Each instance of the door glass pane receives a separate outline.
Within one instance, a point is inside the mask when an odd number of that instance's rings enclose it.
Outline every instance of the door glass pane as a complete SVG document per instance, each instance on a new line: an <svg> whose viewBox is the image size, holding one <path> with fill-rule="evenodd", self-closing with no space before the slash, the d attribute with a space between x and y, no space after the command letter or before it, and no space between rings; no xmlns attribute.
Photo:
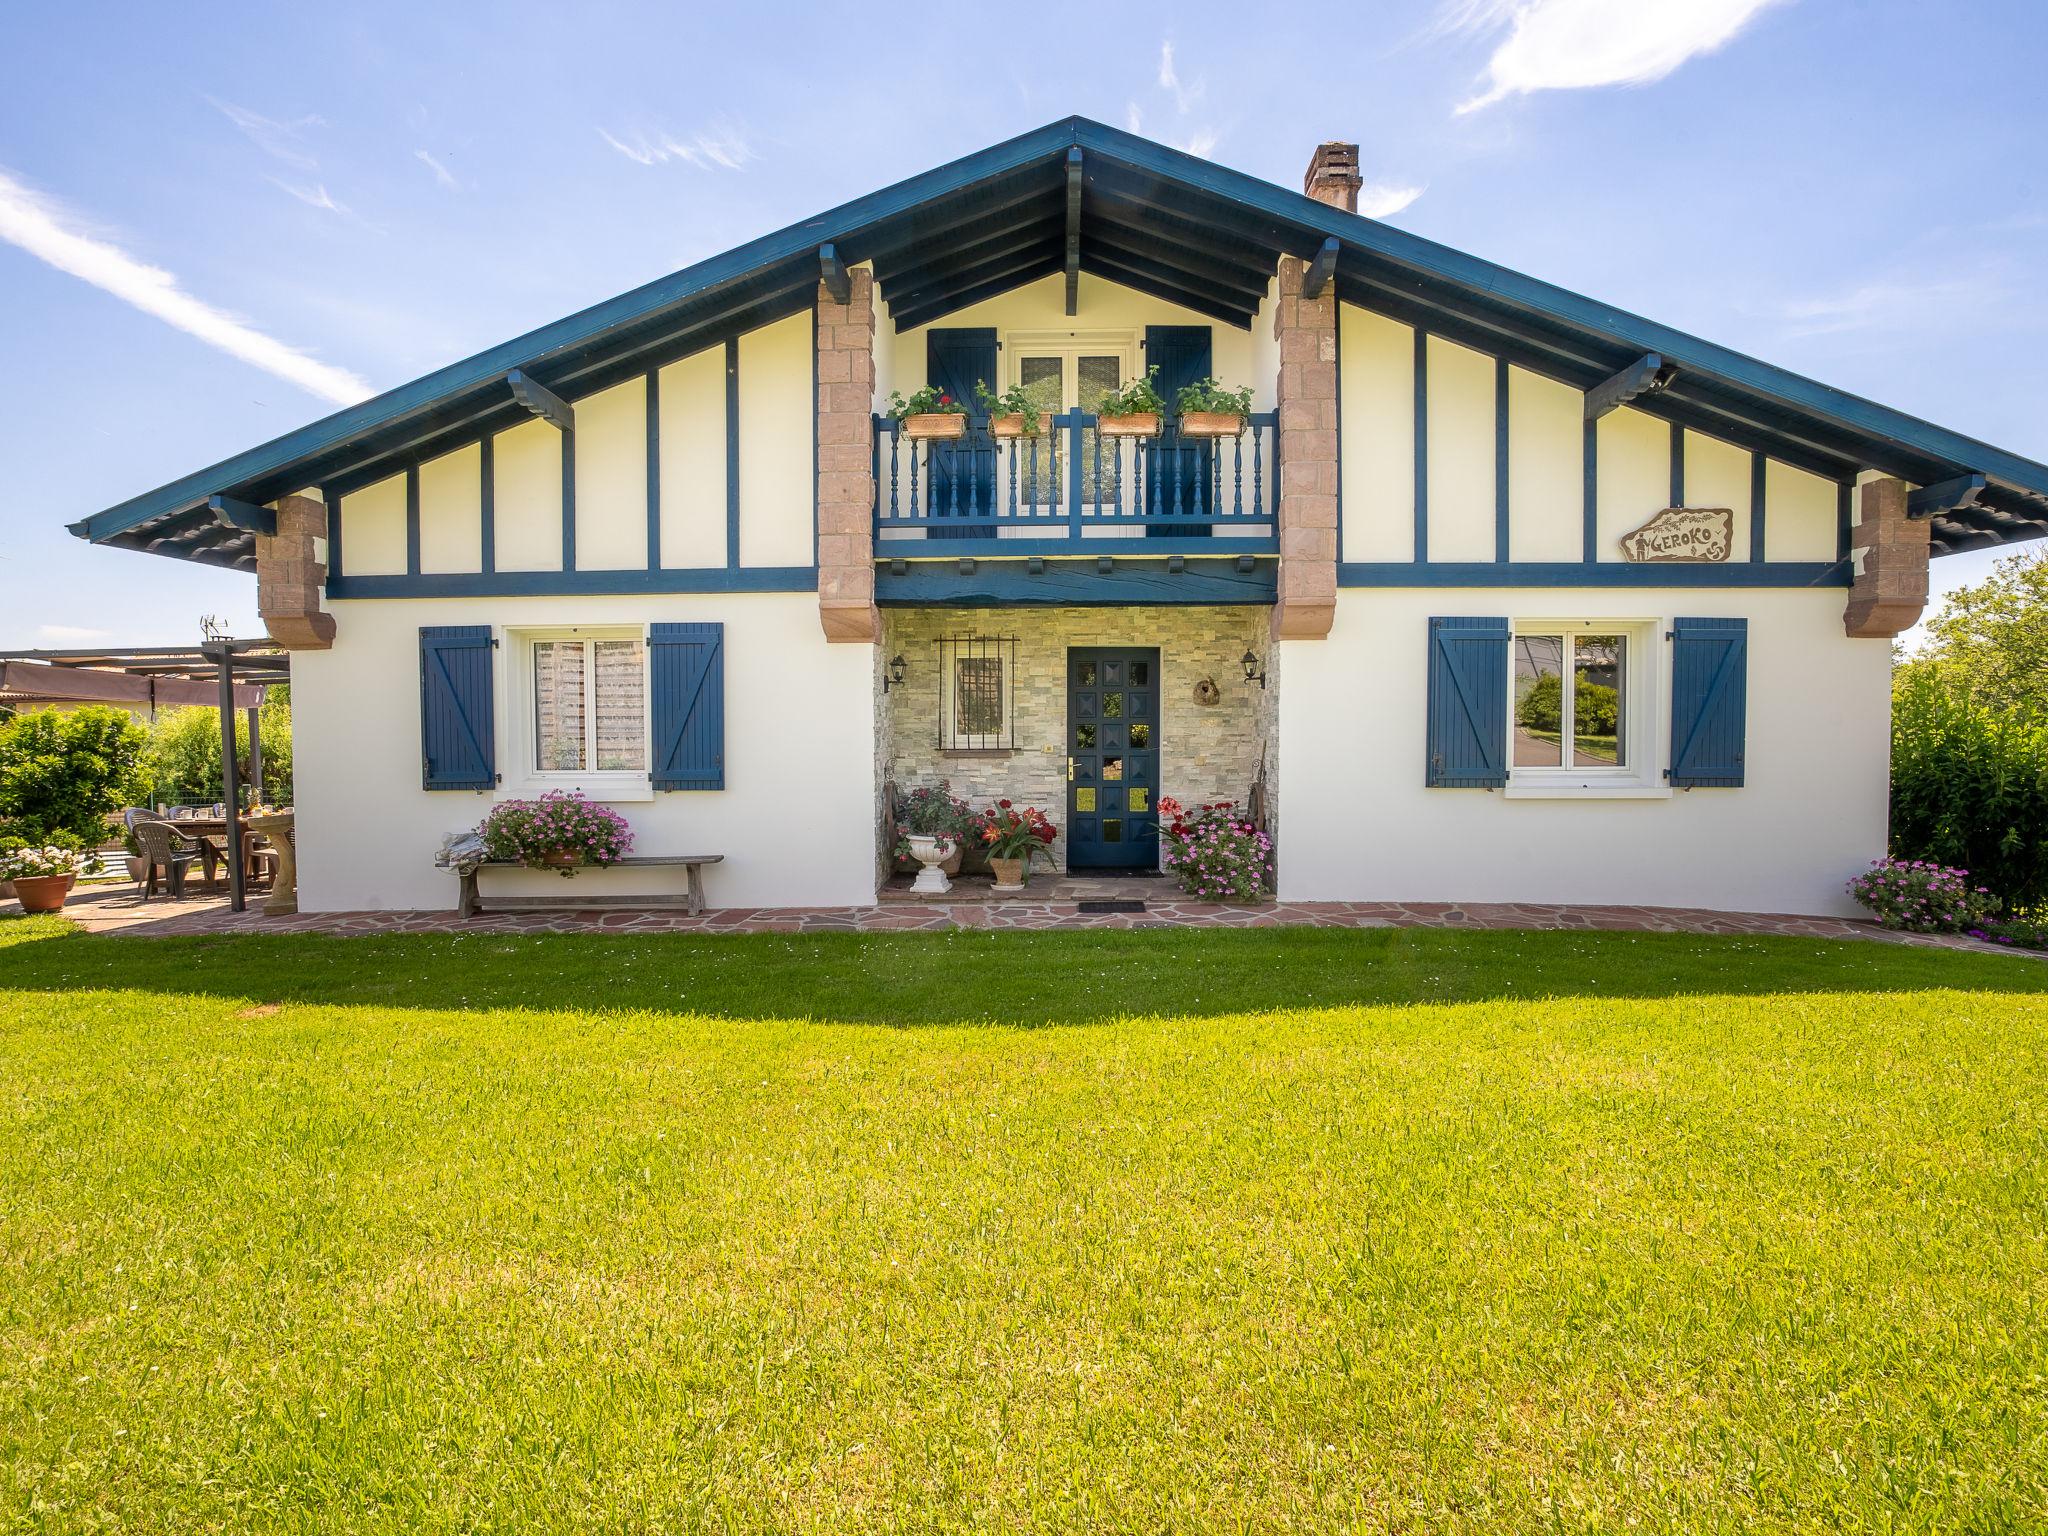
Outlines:
<svg viewBox="0 0 2048 1536"><path fill-rule="evenodd" d="M1573 726L1573 766L1615 767L1623 764L1623 732L1625 638L1617 635L1581 635L1574 639Z"/></svg>
<svg viewBox="0 0 2048 1536"><path fill-rule="evenodd" d="M1074 791L1075 811L1080 812L1094 812L1096 808L1096 790L1092 788L1078 788Z"/></svg>
<svg viewBox="0 0 2048 1536"><path fill-rule="evenodd" d="M1105 818L1101 824L1101 838L1104 843L1120 843L1122 839L1122 821L1118 818Z"/></svg>
<svg viewBox="0 0 2048 1536"><path fill-rule="evenodd" d="M645 684L644 647L639 640L600 640L595 644L597 767L601 770L642 770L646 767L644 691Z"/></svg>
<svg viewBox="0 0 2048 1536"><path fill-rule="evenodd" d="M1075 750L1092 750L1096 743L1096 727L1089 723L1080 723L1075 726Z"/></svg>
<svg viewBox="0 0 2048 1536"><path fill-rule="evenodd" d="M1130 666L1130 684L1135 687L1147 686L1149 682L1149 663L1144 661L1133 661Z"/></svg>
<svg viewBox="0 0 2048 1536"><path fill-rule="evenodd" d="M1085 501L1092 502L1108 499L1108 491L1118 483L1117 439L1110 439L1101 445L1099 474L1097 463L1097 432L1087 428L1081 435L1082 494ZM1122 359L1114 356L1084 356L1078 359L1077 390L1079 409L1094 415L1101 394L1121 384Z"/></svg>
<svg viewBox="0 0 2048 1536"><path fill-rule="evenodd" d="M1104 719L1121 719L1123 712L1123 694L1119 692L1104 692L1101 698L1101 714Z"/></svg>
<svg viewBox="0 0 2048 1536"><path fill-rule="evenodd" d="M1145 723L1134 723L1129 728L1129 746L1135 750L1145 750L1150 748L1150 725Z"/></svg>
<svg viewBox="0 0 2048 1536"><path fill-rule="evenodd" d="M1043 507L1059 503L1063 478L1059 471L1062 444L1051 418L1065 408L1065 359L1061 357L1026 357L1019 362L1019 382L1038 407L1040 419L1040 436L1018 443L1018 496L1020 504Z"/></svg>
<svg viewBox="0 0 2048 1536"><path fill-rule="evenodd" d="M1097 681L1097 667L1093 661L1077 663L1076 674L1076 681L1080 686L1093 687Z"/></svg>
<svg viewBox="0 0 2048 1536"><path fill-rule="evenodd" d="M547 641L535 643L533 649L536 768L541 771L580 771L585 767L584 684L584 641Z"/></svg>
<svg viewBox="0 0 2048 1536"><path fill-rule="evenodd" d="M1120 782L1123 777L1123 761L1121 757L1112 755L1103 757L1101 768L1101 777L1106 782Z"/></svg>
<svg viewBox="0 0 2048 1536"><path fill-rule="evenodd" d="M1135 786L1127 790L1128 810L1134 813L1143 813L1149 809L1149 792L1145 787Z"/></svg>
<svg viewBox="0 0 2048 1536"><path fill-rule="evenodd" d="M1514 642L1514 676L1515 704L1512 761L1516 767L1556 767L1562 765L1563 693L1562 665L1564 645L1563 636L1517 635Z"/></svg>

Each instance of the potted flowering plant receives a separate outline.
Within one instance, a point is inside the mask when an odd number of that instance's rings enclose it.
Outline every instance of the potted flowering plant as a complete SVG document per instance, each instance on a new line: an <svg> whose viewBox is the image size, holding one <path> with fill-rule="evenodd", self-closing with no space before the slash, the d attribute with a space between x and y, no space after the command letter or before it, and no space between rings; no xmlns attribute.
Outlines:
<svg viewBox="0 0 2048 1536"><path fill-rule="evenodd" d="M1172 797L1160 797L1158 808L1161 818L1161 866L1175 874L1184 893L1214 902L1254 902L1260 900L1270 884L1272 869L1272 842L1231 800L1186 807Z"/></svg>
<svg viewBox="0 0 2048 1536"><path fill-rule="evenodd" d="M1037 399L1020 383L1000 393L990 390L984 381L976 381L976 401L989 416L992 434L996 439L1035 438L1040 434L1041 418Z"/></svg>
<svg viewBox="0 0 2048 1536"><path fill-rule="evenodd" d="M15 897L26 913L49 913L61 910L75 881L78 859L77 848L59 835L41 845L23 844L0 850L0 878L10 883Z"/></svg>
<svg viewBox="0 0 2048 1536"><path fill-rule="evenodd" d="M911 440L952 439L963 436L967 426L967 406L936 386L928 385L905 398L900 391L892 392L889 415L900 423L903 435Z"/></svg>
<svg viewBox="0 0 2048 1536"><path fill-rule="evenodd" d="M981 813L979 838L995 877L994 892L1008 894L1022 891L1026 885L1030 855L1038 849L1050 845L1059 834L1044 813L1033 807L1015 808L1011 800L1003 799Z"/></svg>
<svg viewBox="0 0 2048 1536"><path fill-rule="evenodd" d="M1213 378L1205 378L1182 388L1177 395L1176 404L1182 436L1192 438L1212 438L1235 437L1242 433L1251 410L1252 392L1249 386L1236 390L1226 390Z"/></svg>
<svg viewBox="0 0 2048 1536"><path fill-rule="evenodd" d="M1104 391L1097 401L1098 431L1105 436L1153 437L1158 435L1165 402L1158 392L1155 380L1158 369L1155 364L1141 376L1127 381L1114 389Z"/></svg>
<svg viewBox="0 0 2048 1536"><path fill-rule="evenodd" d="M484 842L488 860L514 862L533 868L555 870L571 878L581 866L612 864L624 858L633 846L633 835L623 818L609 808L588 803L580 792L549 791L537 800L509 800L496 805L476 831Z"/></svg>
<svg viewBox="0 0 2048 1536"><path fill-rule="evenodd" d="M935 839L931 845L942 873L949 876L959 873L967 839L976 827L969 804L951 794L949 781L942 779L936 786L916 786L905 793L898 802L895 819L896 840L891 851L896 862L908 870L918 868L913 839ZM947 845L944 852L938 852L938 843Z"/></svg>

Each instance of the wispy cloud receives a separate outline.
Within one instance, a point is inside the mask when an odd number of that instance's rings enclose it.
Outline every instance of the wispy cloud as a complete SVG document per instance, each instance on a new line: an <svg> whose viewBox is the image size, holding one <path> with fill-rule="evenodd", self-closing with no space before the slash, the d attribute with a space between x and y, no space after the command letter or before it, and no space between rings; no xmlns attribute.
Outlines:
<svg viewBox="0 0 2048 1536"><path fill-rule="evenodd" d="M1158 71L1158 86L1173 97L1176 110L1185 116L1206 94L1206 77L1198 77L1190 82L1183 82L1177 70L1173 43L1169 40L1162 42Z"/></svg>
<svg viewBox="0 0 2048 1536"><path fill-rule="evenodd" d="M1839 290L1786 301L1779 311L1788 337L1808 337L1849 332L1912 329L1937 318L1950 325L1963 315L1983 310L2010 297L2006 283L1993 272L1931 278L1883 277L1858 282Z"/></svg>
<svg viewBox="0 0 2048 1536"><path fill-rule="evenodd" d="M1367 217L1379 219L1391 218L1403 211L1419 198L1426 188L1391 182L1366 182L1359 188L1358 212Z"/></svg>
<svg viewBox="0 0 2048 1536"><path fill-rule="evenodd" d="M333 198L324 184L302 185L271 175L267 180L307 206L346 217L352 213L350 209Z"/></svg>
<svg viewBox="0 0 2048 1536"><path fill-rule="evenodd" d="M373 393L366 381L351 372L319 361L257 330L240 319L184 292L172 274L142 261L85 227L67 210L0 169L0 238L54 267L84 281L226 353L327 400L346 406Z"/></svg>
<svg viewBox="0 0 2048 1536"><path fill-rule="evenodd" d="M640 165L651 166L674 160L702 169L719 168L736 172L756 156L741 131L729 124L720 124L684 138L678 138L665 132L635 133L623 139L600 126L597 130L606 143L620 154Z"/></svg>
<svg viewBox="0 0 2048 1536"><path fill-rule="evenodd" d="M1480 92L1456 108L1461 115L1513 96L1541 91L1645 84L1662 79L1696 56L1713 52L1733 40L1761 11L1781 0L1449 0L1441 14L1441 29L1489 35L1505 27L1508 33L1491 56Z"/></svg>
<svg viewBox="0 0 2048 1536"><path fill-rule="evenodd" d="M110 638L111 632L104 629L58 624L43 624L38 627L38 638L63 644L99 641Z"/></svg>
<svg viewBox="0 0 2048 1536"><path fill-rule="evenodd" d="M415 149L415 157L431 171L440 187L450 190L460 190L461 184L457 177L439 160L425 148Z"/></svg>
<svg viewBox="0 0 2048 1536"><path fill-rule="evenodd" d="M209 95L205 99L247 137L271 157L301 170L315 170L319 161L304 147L303 138L306 129L322 126L323 119L311 115L287 121L274 119Z"/></svg>

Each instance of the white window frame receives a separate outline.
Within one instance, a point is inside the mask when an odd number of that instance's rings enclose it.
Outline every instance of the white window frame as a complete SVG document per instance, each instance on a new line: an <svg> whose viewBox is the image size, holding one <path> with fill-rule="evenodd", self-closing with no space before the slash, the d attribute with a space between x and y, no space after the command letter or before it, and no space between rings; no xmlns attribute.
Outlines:
<svg viewBox="0 0 2048 1536"><path fill-rule="evenodd" d="M1079 400L1079 359L1084 356L1116 355L1120 362L1120 385L1140 370L1135 363L1141 349L1136 331L1012 332L1000 337L1007 360L1004 371L1010 385L1021 384L1022 362L1027 354L1033 357L1060 357L1063 361L1063 393L1062 412L1085 408Z"/></svg>
<svg viewBox="0 0 2048 1536"><path fill-rule="evenodd" d="M594 624L508 627L500 632L508 662L497 701L507 769L498 791L498 798L525 798L552 790L577 791L595 803L650 801L655 797L648 763L652 761L651 672L647 664L647 630L645 624ZM535 644L563 640L630 641L637 645L643 670L642 707L643 767L626 770L545 771L537 767L538 743L535 722ZM587 696L586 727L595 732L595 692ZM586 655L586 668L595 669L595 644Z"/></svg>
<svg viewBox="0 0 2048 1536"><path fill-rule="evenodd" d="M1015 741L1014 665L1001 645L986 651L955 651L949 654L942 683L940 706L940 738L943 752L982 752L1015 750L1004 744ZM1000 692L1000 721L998 731L991 733L958 732L955 728L960 664L968 660L992 660L996 662Z"/></svg>
<svg viewBox="0 0 2048 1536"><path fill-rule="evenodd" d="M1666 695L1655 683L1661 672L1661 636L1668 623L1652 619L1571 619L1529 618L1511 620L1506 735L1508 780L1504 793L1510 799L1666 799L1673 793L1663 779L1659 743L1664 739ZM1514 644L1524 636L1559 636L1567 640L1563 665L1568 682L1573 672L1572 639L1592 635L1617 635L1624 638L1621 738L1623 764L1612 767L1572 766L1572 711L1567 698L1559 766L1526 766L1514 762L1515 700Z"/></svg>

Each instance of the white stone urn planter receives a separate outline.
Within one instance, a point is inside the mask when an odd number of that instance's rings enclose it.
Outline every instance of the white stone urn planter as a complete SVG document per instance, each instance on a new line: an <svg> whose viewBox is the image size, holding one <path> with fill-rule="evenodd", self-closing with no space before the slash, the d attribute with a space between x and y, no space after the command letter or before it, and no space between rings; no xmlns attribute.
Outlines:
<svg viewBox="0 0 2048 1536"><path fill-rule="evenodd" d="M948 893L952 887L941 866L952 853L954 846L952 839L936 835L909 834L906 839L911 854L922 866L913 883L912 890L918 894L937 895Z"/></svg>

